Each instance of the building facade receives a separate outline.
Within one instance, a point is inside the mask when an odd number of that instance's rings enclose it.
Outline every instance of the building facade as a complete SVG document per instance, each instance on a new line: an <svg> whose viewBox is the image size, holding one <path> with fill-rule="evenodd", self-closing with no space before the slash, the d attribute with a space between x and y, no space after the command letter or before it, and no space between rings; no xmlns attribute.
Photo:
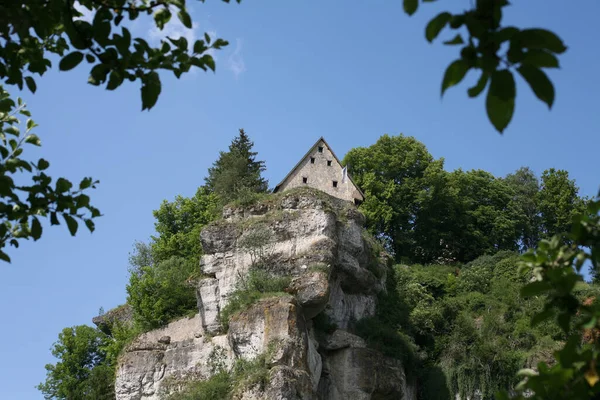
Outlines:
<svg viewBox="0 0 600 400"><path fill-rule="evenodd" d="M356 203L364 202L364 196L361 190L357 187L348 174L346 169L341 163L323 137L321 137L280 183L275 187L274 192L281 192L293 188L306 186L318 189L335 197Z"/></svg>

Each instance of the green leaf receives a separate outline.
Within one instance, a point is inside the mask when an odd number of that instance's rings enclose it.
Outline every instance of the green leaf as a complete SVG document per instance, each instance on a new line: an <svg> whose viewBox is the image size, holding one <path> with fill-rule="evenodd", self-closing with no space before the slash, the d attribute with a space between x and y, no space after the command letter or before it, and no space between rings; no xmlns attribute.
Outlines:
<svg viewBox="0 0 600 400"><path fill-rule="evenodd" d="M495 128L502 133L512 119L514 111L516 92L514 79L510 70L496 70L492 75L491 81L486 100L486 109L488 117Z"/></svg>
<svg viewBox="0 0 600 400"><path fill-rule="evenodd" d="M161 30L163 29L166 23L168 23L171 17L171 13L169 9L166 7L162 8L161 8L154 13L154 19L157 27Z"/></svg>
<svg viewBox="0 0 600 400"><path fill-rule="evenodd" d="M530 297L540 295L544 293L551 288L549 283L545 281L536 281L528 284L521 288L520 292L522 297Z"/></svg>
<svg viewBox="0 0 600 400"><path fill-rule="evenodd" d="M489 74L486 72L481 71L483 72L482 73L475 86L472 87L467 90L469 97L473 98L478 96L485 88L487 85L489 78Z"/></svg>
<svg viewBox="0 0 600 400"><path fill-rule="evenodd" d="M94 63L96 60L95 56L91 54L87 54L85 57L87 62L90 63Z"/></svg>
<svg viewBox="0 0 600 400"><path fill-rule="evenodd" d="M76 51L69 54L62 58L59 64L59 69L62 71L66 71L70 70L74 68L82 61L84 56L83 56L82 52Z"/></svg>
<svg viewBox="0 0 600 400"><path fill-rule="evenodd" d="M523 64L517 69L520 74L527 82L537 97L542 101L548 105L550 110L554 102L555 94L554 87L551 81L543 71L535 67L525 64Z"/></svg>
<svg viewBox="0 0 600 400"><path fill-rule="evenodd" d="M31 134L27 136L25 140L26 143L32 144L36 146L41 146L41 141L38 136L34 134Z"/></svg>
<svg viewBox="0 0 600 400"><path fill-rule="evenodd" d="M85 222L86 225L90 232L93 232L95 230L95 226L94 222L90 219L86 219Z"/></svg>
<svg viewBox="0 0 600 400"><path fill-rule="evenodd" d="M59 225L60 223L57 217L57 213L55 212L51 212L50 217L51 225Z"/></svg>
<svg viewBox="0 0 600 400"><path fill-rule="evenodd" d="M559 68L559 62L556 56L544 50L534 49L530 49L524 56L522 60L522 64L528 64L535 67L542 68Z"/></svg>
<svg viewBox="0 0 600 400"><path fill-rule="evenodd" d="M113 90L119 87L122 83L124 79L124 75L119 71L115 70L113 70L110 74L107 86L106 87L107 90Z"/></svg>
<svg viewBox="0 0 600 400"><path fill-rule="evenodd" d="M457 34L453 39L446 41L443 42L444 45L457 45L464 44L464 41L461 35L459 34Z"/></svg>
<svg viewBox="0 0 600 400"><path fill-rule="evenodd" d="M56 182L56 188L55 190L60 193L63 193L69 191L72 187L72 183L65 179L61 177Z"/></svg>
<svg viewBox="0 0 600 400"><path fill-rule="evenodd" d="M42 233L42 227L39 221L36 217L32 217L31 228L31 234L34 240L38 240L41 237Z"/></svg>
<svg viewBox="0 0 600 400"><path fill-rule="evenodd" d="M85 178L81 180L83 181L80 182L79 189L82 190L88 188L92 185L92 178L88 177Z"/></svg>
<svg viewBox="0 0 600 400"><path fill-rule="evenodd" d="M427 24L425 32L425 36L428 42L432 42L439 34L444 27L448 24L452 17L450 13L446 12L442 12L435 17Z"/></svg>
<svg viewBox="0 0 600 400"><path fill-rule="evenodd" d="M159 95L161 91L161 84L159 76L157 72L153 71L145 75L142 79L142 86L141 90L142 102L142 110L151 109L155 105Z"/></svg>
<svg viewBox="0 0 600 400"><path fill-rule="evenodd" d="M25 82L29 90L33 93L35 93L37 88L35 81L33 78L28 76L28 77L23 78L25 79Z"/></svg>
<svg viewBox="0 0 600 400"><path fill-rule="evenodd" d="M10 258L4 251L0 250L0 260L2 260L9 263L11 262L11 260Z"/></svg>
<svg viewBox="0 0 600 400"><path fill-rule="evenodd" d="M207 54L202 57L202 61L203 60L205 65L206 65L214 72L216 68L215 62L212 56L211 56Z"/></svg>
<svg viewBox="0 0 600 400"><path fill-rule="evenodd" d="M204 35L205 43L206 41L207 45L210 45L211 39L209 34L205 32Z"/></svg>
<svg viewBox="0 0 600 400"><path fill-rule="evenodd" d="M202 54L207 48L202 40L196 40L194 44L193 49L194 53L198 54Z"/></svg>
<svg viewBox="0 0 600 400"><path fill-rule="evenodd" d="M78 228L78 224L76 220L71 216L68 214L64 213L63 216L67 224L69 231L72 236L75 236Z"/></svg>
<svg viewBox="0 0 600 400"><path fill-rule="evenodd" d="M187 11L185 9L181 9L178 13L178 17L181 22L186 28L191 29L192 27L192 23L191 18Z"/></svg>
<svg viewBox="0 0 600 400"><path fill-rule="evenodd" d="M454 86L461 82L467 72L469 68L466 62L462 59L458 59L451 63L446 70L442 83L441 92L442 97L444 93L449 87Z"/></svg>
<svg viewBox="0 0 600 400"><path fill-rule="evenodd" d="M527 29L520 31L517 37L520 43L524 48L535 49L543 49L548 50L554 53L560 54L566 51L567 48L559 37L554 33L544 29L535 28L533 29Z"/></svg>
<svg viewBox="0 0 600 400"><path fill-rule="evenodd" d="M412 15L417 11L418 7L418 0L403 0L403 6L404 10L408 15Z"/></svg>
<svg viewBox="0 0 600 400"><path fill-rule="evenodd" d="M50 164L49 163L49 162L43 159L39 159L37 166L38 169L40 170L44 170L48 168Z"/></svg>

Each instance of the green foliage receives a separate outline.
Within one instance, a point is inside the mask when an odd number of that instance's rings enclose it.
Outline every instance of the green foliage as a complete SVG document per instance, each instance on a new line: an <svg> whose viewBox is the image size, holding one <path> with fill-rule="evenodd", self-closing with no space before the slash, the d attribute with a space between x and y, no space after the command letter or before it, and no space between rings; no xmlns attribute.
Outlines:
<svg viewBox="0 0 600 400"><path fill-rule="evenodd" d="M100 399L114 399L114 369L106 361L107 354L104 347L110 339L100 331L85 325L82 325L64 329L59 335L58 340L53 346L51 351L53 356L60 360L55 364L46 365L47 376L45 381L37 386L46 399L66 399L64 400L89 398Z"/></svg>
<svg viewBox="0 0 600 400"><path fill-rule="evenodd" d="M523 268L533 274L534 280L521 288L521 295L528 299L542 298L544 303L531 320L532 327L555 320L565 337L559 350L554 353L554 360L550 363L541 361L532 368L522 369L519 374L523 379L516 388L518 392L514 399L562 399L566 398L578 400L597 398L600 393L600 378L597 371L600 366L600 352L598 338L598 330L600 326L600 306L597 300L597 290L584 283L581 270L585 263L590 263L596 272L600 264L600 198L590 202L585 213L573 218L572 231L565 244L563 236L555 236L550 240L542 240L537 248L523 255ZM505 392L498 395L499 399L508 399L509 395Z"/></svg>
<svg viewBox="0 0 600 400"><path fill-rule="evenodd" d="M175 318L184 316L197 309L194 287L187 282L199 273L197 264L179 257L173 257L167 260L159 262L154 265L142 267L138 273L132 273L127 288L128 297L127 301L133 308L135 323L143 330L155 329L170 322Z"/></svg>
<svg viewBox="0 0 600 400"><path fill-rule="evenodd" d="M246 277L242 277L238 280L236 290L230 295L227 305L221 310L220 315L221 324L226 332L228 330L230 318L239 312L246 309L251 305L263 298L285 295L284 290L289 286L291 279L286 276L282 277L267 272L260 268L255 267L250 269Z"/></svg>
<svg viewBox="0 0 600 400"><path fill-rule="evenodd" d="M445 172L442 159L434 160L423 144L411 137L383 135L372 147L352 149L344 159L357 183L366 194L366 200L360 207L366 216L369 231L382 241L399 262L451 264L457 262L468 262L482 255L504 250L514 251L526 249L536 245L540 238L569 229L570 218L580 210L585 201L579 197L577 187L565 171L546 170L542 176L542 185L528 168L522 168L503 179L481 170Z"/></svg>
<svg viewBox="0 0 600 400"><path fill-rule="evenodd" d="M218 216L219 209L217 196L202 185L193 197L187 198L178 195L173 202L163 201L159 209L154 211L156 236L153 236L151 245L152 257L156 262L167 260L174 256L183 258L192 262L198 262L202 252L201 244L199 239L201 230Z"/></svg>
<svg viewBox="0 0 600 400"><path fill-rule="evenodd" d="M0 45L0 79L23 90L23 82L34 93L36 86L33 76L45 74L52 66L51 58L62 57L58 65L60 71L71 70L86 60L90 68L89 84L98 86L106 83L106 89L113 90L120 86L125 80L141 82L142 109L149 109L154 106L161 90L161 84L158 70L171 71L177 78L194 67L215 70L215 64L211 52L229 44L223 39L212 40L207 36L190 44L184 37L176 39L166 38L156 47L151 47L142 37L133 37L129 29L121 24L125 18L131 21L141 18L153 18L156 26L161 30L168 24L172 11L177 13L179 19L188 29L193 26L184 1L167 0L149 3L144 0L125 1L121 0L64 2L59 0L52 0L44 3L28 3L22 6L0 6L3 23L0 28L0 37L11 38ZM83 13L91 13L91 21L81 18Z"/></svg>
<svg viewBox="0 0 600 400"><path fill-rule="evenodd" d="M206 178L206 185L209 190L214 192L221 199L223 203L228 203L237 200L243 204L248 204L255 200L256 194L265 193L268 188L268 183L261 175L265 170L264 161L256 161L256 157L257 153L252 151L254 143L249 138L242 128L240 129L239 134L230 144L228 152L221 152L219 158L209 170L209 174Z"/></svg>
<svg viewBox="0 0 600 400"><path fill-rule="evenodd" d="M460 57L449 65L443 77L441 90L442 96L447 89L460 83L470 70L475 70L481 73L476 85L467 90L469 97L478 97L487 87L486 109L489 120L498 132L502 133L511 121L515 108L516 88L513 74L515 70L524 79L536 96L551 109L555 96L554 86L543 70L545 68L559 68L558 55L564 53L567 49L560 38L553 32L541 28L525 29L502 25L503 9L511 3L507 0L481 0L472 3L468 10L458 13L442 12L430 20L425 29L425 38L431 43L447 27L457 32L443 44L452 46L463 45L460 51ZM407 14L412 15L418 10L419 0L403 0L404 9ZM422 0L423 4L430 0Z"/></svg>
<svg viewBox="0 0 600 400"><path fill-rule="evenodd" d="M0 86L0 252L0 259L10 263L10 258L4 249L9 244L15 247L19 246L20 241L29 239L38 240L43 234L42 220L49 219L51 225L60 225L59 217L64 220L71 235L75 235L79 225L78 221L82 221L91 232L95 228L93 219L100 216L100 211L91 205L87 190L95 188L98 183L91 178L84 178L76 188L66 178L58 178L53 185L53 178L46 174L50 164L44 158L34 162L26 161L22 156L26 145L41 146L41 141L32 130L38 126L30 117L31 115L20 98L16 104L5 90ZM21 124L21 117L28 117L26 123ZM0 78L2 78L2 68L0 63Z"/></svg>
<svg viewBox="0 0 600 400"><path fill-rule="evenodd" d="M241 359L237 359L229 372L223 368L219 370L207 380L189 382L183 390L167 397L168 400L227 400L232 398L235 393L241 389L246 388L255 387L259 389L264 389L268 380L269 369L270 369L268 361L269 356L268 352L258 356L252 361Z"/></svg>
<svg viewBox="0 0 600 400"><path fill-rule="evenodd" d="M51 0L43 2L13 2L0 4L0 83L17 86L20 91L26 86L33 94L37 88L34 75L42 76L52 68L52 59L59 57L58 67L59 71L69 71L86 62L90 70L88 83L96 86L105 85L107 90L116 90L125 80L141 82L142 110L151 109L156 103L162 89L159 71L170 71L178 78L194 67L215 71L215 61L211 53L228 45L227 41L219 38L213 40L208 35L190 44L185 37L163 39L157 47L152 47L142 37L132 37L131 31L121 23L126 17L130 22L145 17L154 19L154 24L161 30L166 27L173 11L185 27L192 28L192 22L184 0L165 0L150 2L143 0L86 0L74 1ZM42 234L42 219L49 218L51 226L60 224L59 218L63 219L71 235L76 235L81 220L91 232L94 228L93 218L100 217L100 212L92 206L85 189L94 188L98 182L85 177L76 189L66 178L53 179L48 173L49 162L43 159L36 162L27 161L21 157L25 144L41 145L40 139L30 131L37 126L31 119L27 120L25 132L20 132L18 115L31 116L19 97L17 107L4 87L0 85L0 192L4 205L0 210L0 260L11 261L4 248L8 244L17 248L21 239L38 240ZM16 186L15 180L24 181L23 176L32 182ZM82 18L89 13L90 19Z"/></svg>
<svg viewBox="0 0 600 400"><path fill-rule="evenodd" d="M541 179L541 189L538 194L539 207L541 214L541 221L543 237L549 239L556 235L566 234L570 232L573 218L585 211L585 201L578 196L578 188L573 180L569 179L568 171L562 170L556 170L552 168L543 172Z"/></svg>

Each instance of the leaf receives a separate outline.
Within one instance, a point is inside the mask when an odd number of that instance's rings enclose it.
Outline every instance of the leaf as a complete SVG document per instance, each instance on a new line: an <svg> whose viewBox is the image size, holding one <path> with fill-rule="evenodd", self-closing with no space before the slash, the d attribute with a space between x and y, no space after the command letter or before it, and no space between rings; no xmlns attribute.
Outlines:
<svg viewBox="0 0 600 400"><path fill-rule="evenodd" d="M556 56L544 50L535 49L531 49L523 56L522 63L541 68L559 68L559 62Z"/></svg>
<svg viewBox="0 0 600 400"><path fill-rule="evenodd" d="M166 23L168 23L171 17L171 13L169 9L165 7L158 10L154 13L154 18L156 26L161 30L163 29Z"/></svg>
<svg viewBox="0 0 600 400"><path fill-rule="evenodd" d="M25 79L25 82L29 90L33 93L35 93L37 88L37 86L34 79L33 78L28 76L28 77L23 78Z"/></svg>
<svg viewBox="0 0 600 400"><path fill-rule="evenodd" d="M466 62L462 59L458 59L451 63L446 70L442 83L441 92L442 97L444 93L449 87L454 86L461 82L467 72L469 68Z"/></svg>
<svg viewBox="0 0 600 400"><path fill-rule="evenodd" d="M185 9L181 9L178 13L178 17L181 22L186 28L191 29L192 27L192 23L191 18L189 14Z"/></svg>
<svg viewBox="0 0 600 400"><path fill-rule="evenodd" d="M32 144L36 146L41 146L41 141L38 136L34 134L31 134L26 137L25 142L28 143Z"/></svg>
<svg viewBox="0 0 600 400"><path fill-rule="evenodd" d="M591 387L595 386L595 385L600 379L597 373L595 368L595 364L594 360L591 360L590 363L589 367L585 373L584 376L586 380Z"/></svg>
<svg viewBox="0 0 600 400"><path fill-rule="evenodd" d="M478 96L485 88L487 85L489 78L489 74L486 72L481 71L483 72L482 73L476 85L468 89L468 93L469 97L473 98Z"/></svg>
<svg viewBox="0 0 600 400"><path fill-rule="evenodd" d="M48 168L50 164L49 163L49 162L44 159L40 159L38 162L37 167L40 170L44 170Z"/></svg>
<svg viewBox="0 0 600 400"><path fill-rule="evenodd" d="M72 183L65 179L61 177L56 182L56 191L60 193L63 193L69 191L72 187Z"/></svg>
<svg viewBox="0 0 600 400"><path fill-rule="evenodd" d="M31 234L34 240L38 240L41 237L42 233L42 227L39 221L36 217L32 217L31 230Z"/></svg>
<svg viewBox="0 0 600 400"><path fill-rule="evenodd" d="M90 219L86 219L85 222L86 226L90 232L93 232L95 230L95 226L94 222Z"/></svg>
<svg viewBox="0 0 600 400"><path fill-rule="evenodd" d="M10 258L4 251L0 250L0 260L2 260L9 263L11 262L11 260Z"/></svg>
<svg viewBox="0 0 600 400"><path fill-rule="evenodd" d="M212 56L208 55L204 55L202 58L205 64L206 65L214 72L216 68L215 62Z"/></svg>
<svg viewBox="0 0 600 400"><path fill-rule="evenodd" d="M492 75L490 87L487 94L486 103L486 109L488 117L495 128L496 128L501 134L510 122L512 118L514 111L516 92L515 84L513 76L510 70L496 70Z"/></svg>
<svg viewBox="0 0 600 400"><path fill-rule="evenodd" d="M57 213L55 212L51 212L50 217L51 225L59 225L60 223L57 217Z"/></svg>
<svg viewBox="0 0 600 400"><path fill-rule="evenodd" d="M110 74L107 86L106 87L107 90L113 90L119 87L122 83L124 79L124 78L123 74L119 71L115 70L113 70Z"/></svg>
<svg viewBox="0 0 600 400"><path fill-rule="evenodd" d="M441 31L449 22L452 17L450 13L446 12L442 12L435 17L427 24L425 32L425 36L427 41L431 42L438 36Z"/></svg>
<svg viewBox="0 0 600 400"><path fill-rule="evenodd" d="M64 213L63 216L67 224L69 231L72 236L75 236L78 228L78 224L77 222L71 215Z"/></svg>
<svg viewBox="0 0 600 400"><path fill-rule="evenodd" d="M159 76L157 72L153 71L145 75L142 79L142 86L141 90L142 102L142 110L151 109L155 105L159 95L161 91L161 84Z"/></svg>
<svg viewBox="0 0 600 400"><path fill-rule="evenodd" d="M549 109L552 107L555 96L554 86L550 80L544 72L538 68L525 64L523 64L517 69L520 74L527 82L537 97L542 101L548 105Z"/></svg>
<svg viewBox="0 0 600 400"><path fill-rule="evenodd" d="M59 64L59 69L62 71L66 71L70 70L74 68L82 61L84 56L83 56L82 52L76 51L69 54L62 58Z"/></svg>
<svg viewBox="0 0 600 400"><path fill-rule="evenodd" d="M457 34L453 39L446 41L443 42L444 45L457 45L462 44L465 42L460 34Z"/></svg>
<svg viewBox="0 0 600 400"><path fill-rule="evenodd" d="M204 34L204 38L207 44L209 45L211 41L210 35L209 34L205 32Z"/></svg>
<svg viewBox="0 0 600 400"><path fill-rule="evenodd" d="M200 40L196 40L193 47L193 52L197 54L201 54L202 53L207 49L204 43L204 41Z"/></svg>
<svg viewBox="0 0 600 400"><path fill-rule="evenodd" d="M526 29L521 31L517 36L520 43L524 48L535 49L545 49L558 54L565 52L567 48L559 37L554 33L544 29L535 28L533 29Z"/></svg>
<svg viewBox="0 0 600 400"><path fill-rule="evenodd" d="M92 185L92 178L88 177L85 178L81 180L83 181L80 182L79 189L82 190L88 188Z"/></svg>
<svg viewBox="0 0 600 400"><path fill-rule="evenodd" d="M418 7L418 0L403 0L403 6L404 10L408 15L412 15L417 11Z"/></svg>

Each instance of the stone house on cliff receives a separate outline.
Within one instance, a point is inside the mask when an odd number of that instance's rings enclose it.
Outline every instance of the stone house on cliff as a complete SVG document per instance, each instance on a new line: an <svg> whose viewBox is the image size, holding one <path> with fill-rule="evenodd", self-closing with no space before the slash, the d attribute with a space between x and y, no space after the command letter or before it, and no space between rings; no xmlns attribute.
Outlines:
<svg viewBox="0 0 600 400"><path fill-rule="evenodd" d="M364 194L358 187L347 172L347 168L343 166L325 139L321 137L317 141L279 184L275 187L274 192L282 192L286 190L298 187L306 186L318 189L335 197L358 204L364 201Z"/></svg>

